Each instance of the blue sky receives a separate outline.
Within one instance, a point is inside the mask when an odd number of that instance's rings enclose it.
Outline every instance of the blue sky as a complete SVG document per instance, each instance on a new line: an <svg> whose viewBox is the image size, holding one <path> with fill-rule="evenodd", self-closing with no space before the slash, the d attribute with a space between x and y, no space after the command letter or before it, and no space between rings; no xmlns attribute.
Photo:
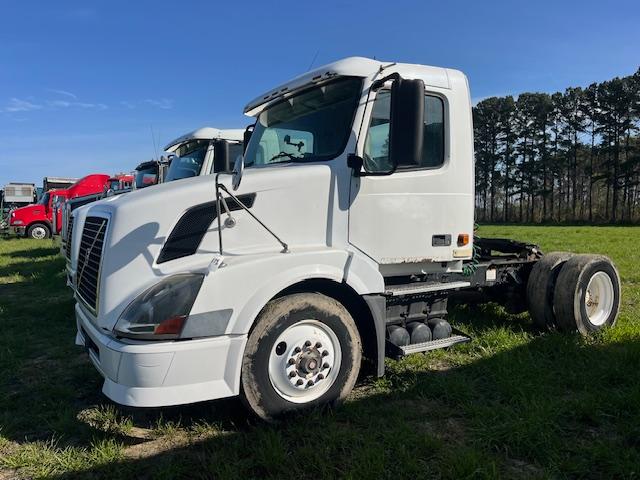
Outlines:
<svg viewBox="0 0 640 480"><path fill-rule="evenodd" d="M0 154L0 186L10 181L27 181L40 184L44 176L81 176L89 173L127 171L155 155L152 130L159 148L173 138L204 125L226 128L243 127L250 121L240 113L246 102L269 88L307 70L312 62L315 67L346 56L361 55L386 60L421 63L462 69L469 76L474 99L530 91L551 91L633 73L640 65L640 3L636 1L599 2L565 0L528 2L508 1L364 1L360 2L248 1L225 2L205 1L18 1L0 0Z"/></svg>

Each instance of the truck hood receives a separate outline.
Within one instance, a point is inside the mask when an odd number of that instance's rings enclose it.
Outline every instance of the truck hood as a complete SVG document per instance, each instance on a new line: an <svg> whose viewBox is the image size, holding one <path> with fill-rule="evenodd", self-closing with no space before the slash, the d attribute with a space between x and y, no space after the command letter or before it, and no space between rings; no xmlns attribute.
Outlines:
<svg viewBox="0 0 640 480"><path fill-rule="evenodd" d="M17 219L23 222L29 222L35 219L40 218L44 218L46 213L44 205L35 204L31 204L23 207L18 208L12 211L10 218L10 224L13 225Z"/></svg>
<svg viewBox="0 0 640 480"><path fill-rule="evenodd" d="M158 264L158 257L170 233L184 214L195 207L215 209L215 176L201 176L172 182L95 202L87 207L87 217L100 216L109 218L100 271L99 305L96 321L101 328L111 331L120 314L134 298L166 276L187 271L204 271L219 250L217 220L212 221L195 254ZM337 185L338 179L349 176L336 175L330 163L309 165L285 164L246 169L240 187L234 195L256 194L251 211L295 251L296 247L323 246L330 244L337 225L342 225L346 233L348 204L348 185ZM279 252L282 248L272 236L243 210L230 212L237 223L232 228L222 227L224 256ZM231 175L221 175L222 184L230 185ZM222 221L228 216L224 212Z"/></svg>

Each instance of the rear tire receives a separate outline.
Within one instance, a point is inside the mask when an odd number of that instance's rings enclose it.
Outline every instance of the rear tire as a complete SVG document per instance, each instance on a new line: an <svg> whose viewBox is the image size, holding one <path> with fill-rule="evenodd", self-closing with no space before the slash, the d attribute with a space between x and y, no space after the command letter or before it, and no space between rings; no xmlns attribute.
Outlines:
<svg viewBox="0 0 640 480"><path fill-rule="evenodd" d="M567 252L552 252L542 257L534 266L531 271L527 284L527 290L526 294L528 309L534 325L540 329L548 329L556 326L556 320L554 312L554 292L557 278L562 267L568 259L572 257L572 254Z"/></svg>
<svg viewBox="0 0 640 480"><path fill-rule="evenodd" d="M611 260L604 256L598 255L576 255L567 261L558 275L554 297L555 312L559 329L566 331L578 331L585 336L615 324L619 312L620 300L620 280L619 275Z"/></svg>
<svg viewBox="0 0 640 480"><path fill-rule="evenodd" d="M48 238L51 236L51 232L49 228L46 224L37 223L30 226L27 230L26 237L32 239L40 240Z"/></svg>
<svg viewBox="0 0 640 480"><path fill-rule="evenodd" d="M242 366L241 396L246 405L259 417L268 421L276 419L289 412L325 405L336 405L343 401L352 390L359 372L361 360L361 341L355 322L345 307L334 299L318 293L303 293L285 296L272 301L264 308L248 338Z"/></svg>

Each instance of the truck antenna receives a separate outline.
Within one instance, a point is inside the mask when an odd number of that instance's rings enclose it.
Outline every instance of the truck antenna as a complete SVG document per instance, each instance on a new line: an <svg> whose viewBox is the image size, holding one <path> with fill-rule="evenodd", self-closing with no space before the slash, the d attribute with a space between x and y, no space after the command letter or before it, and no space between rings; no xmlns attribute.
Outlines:
<svg viewBox="0 0 640 480"><path fill-rule="evenodd" d="M317 49L315 54L312 60L307 69L307 71L311 70L312 67L316 60L319 53L319 49Z"/></svg>
<svg viewBox="0 0 640 480"><path fill-rule="evenodd" d="M154 133L153 126L154 125L150 124L150 129L152 138L152 142L155 154L155 159L158 160L158 153L155 136Z"/></svg>

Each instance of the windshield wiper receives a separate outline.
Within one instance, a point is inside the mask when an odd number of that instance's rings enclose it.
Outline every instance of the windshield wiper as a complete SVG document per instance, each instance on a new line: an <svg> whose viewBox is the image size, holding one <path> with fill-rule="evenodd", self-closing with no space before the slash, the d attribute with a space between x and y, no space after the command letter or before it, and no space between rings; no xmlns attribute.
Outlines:
<svg viewBox="0 0 640 480"><path fill-rule="evenodd" d="M269 162L271 162L274 160L281 158L286 157L293 161L304 159L304 157L297 156L291 153L285 152L280 152L280 153L272 157Z"/></svg>

